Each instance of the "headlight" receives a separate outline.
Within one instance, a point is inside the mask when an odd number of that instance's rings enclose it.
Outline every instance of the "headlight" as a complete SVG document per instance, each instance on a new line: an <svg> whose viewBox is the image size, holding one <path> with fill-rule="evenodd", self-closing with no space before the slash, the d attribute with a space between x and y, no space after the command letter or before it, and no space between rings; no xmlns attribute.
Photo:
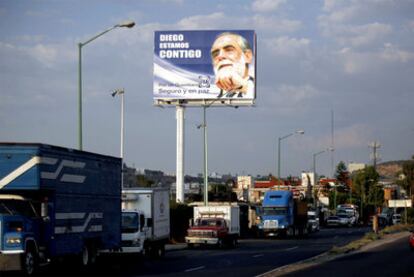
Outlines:
<svg viewBox="0 0 414 277"><path fill-rule="evenodd" d="M139 247L140 243L140 239L137 239L133 240L132 244L134 245L138 245Z"/></svg>
<svg viewBox="0 0 414 277"><path fill-rule="evenodd" d="M6 243L9 244L21 244L21 238L15 237L9 237L8 239L7 237Z"/></svg>

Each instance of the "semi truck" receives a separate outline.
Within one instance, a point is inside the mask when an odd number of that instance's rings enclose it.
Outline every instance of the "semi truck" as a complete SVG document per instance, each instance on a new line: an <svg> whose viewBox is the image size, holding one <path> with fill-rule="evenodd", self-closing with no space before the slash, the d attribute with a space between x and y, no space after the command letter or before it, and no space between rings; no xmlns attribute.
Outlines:
<svg viewBox="0 0 414 277"><path fill-rule="evenodd" d="M193 209L193 219L188 230L185 239L188 247L191 248L195 245L215 245L220 248L226 245L233 248L237 243L237 240L240 235L240 214L239 207L235 205L226 205L224 206L195 206Z"/></svg>
<svg viewBox="0 0 414 277"><path fill-rule="evenodd" d="M124 189L122 192L122 245L121 252L126 253L148 255L158 257L164 256L165 252L165 244L169 241L170 232L169 188L141 188L139 189Z"/></svg>
<svg viewBox="0 0 414 277"><path fill-rule="evenodd" d="M39 143L0 143L0 271L13 270L22 270L29 275L35 273L40 263L47 263L58 258L72 256L76 257L81 265L86 266L93 264L100 250L111 250L118 249L121 245L121 159L109 156Z"/></svg>
<svg viewBox="0 0 414 277"><path fill-rule="evenodd" d="M307 234L307 204L305 201L298 199L294 199L292 191L285 190L270 190L265 193L261 209L260 207L259 217L258 232L260 236L284 236L288 235L293 236L301 236Z"/></svg>

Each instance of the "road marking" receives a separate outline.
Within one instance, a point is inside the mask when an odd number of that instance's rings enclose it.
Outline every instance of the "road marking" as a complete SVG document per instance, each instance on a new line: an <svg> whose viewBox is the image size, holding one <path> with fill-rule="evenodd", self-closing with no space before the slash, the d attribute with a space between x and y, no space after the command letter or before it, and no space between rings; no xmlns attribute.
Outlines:
<svg viewBox="0 0 414 277"><path fill-rule="evenodd" d="M191 268L184 271L186 272L190 272L198 270L205 268L205 266L199 266L201 267Z"/></svg>
<svg viewBox="0 0 414 277"><path fill-rule="evenodd" d="M253 258L261 257L265 255L263 254L256 254L258 255L254 255Z"/></svg>
<svg viewBox="0 0 414 277"><path fill-rule="evenodd" d="M285 249L287 251L289 251L299 248L299 246L294 246L296 247L293 247Z"/></svg>

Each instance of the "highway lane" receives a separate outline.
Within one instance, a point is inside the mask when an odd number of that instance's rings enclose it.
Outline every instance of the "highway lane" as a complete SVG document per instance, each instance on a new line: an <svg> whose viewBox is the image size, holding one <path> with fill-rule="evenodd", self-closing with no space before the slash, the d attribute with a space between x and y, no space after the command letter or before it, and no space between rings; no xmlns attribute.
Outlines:
<svg viewBox="0 0 414 277"><path fill-rule="evenodd" d="M292 273L285 276L293 276L297 277L304 276L363 276L414 276L414 251L408 248L408 234L407 236L388 244L384 244L374 248L337 259L314 267L299 271L292 272Z"/></svg>
<svg viewBox="0 0 414 277"><path fill-rule="evenodd" d="M179 250L167 251L166 256L161 260L137 257L126 259L122 257L106 257L99 262L95 268L86 271L64 263L60 263L52 267L48 266L41 269L41 276L70 276L74 275L103 276L213 276L218 274L228 276L255 276L281 266L309 258L327 251L333 247L343 245L364 235L368 228L352 228L323 229L319 232L302 239L242 239L237 247L232 249L217 249L213 247L204 247L192 249L183 248Z"/></svg>

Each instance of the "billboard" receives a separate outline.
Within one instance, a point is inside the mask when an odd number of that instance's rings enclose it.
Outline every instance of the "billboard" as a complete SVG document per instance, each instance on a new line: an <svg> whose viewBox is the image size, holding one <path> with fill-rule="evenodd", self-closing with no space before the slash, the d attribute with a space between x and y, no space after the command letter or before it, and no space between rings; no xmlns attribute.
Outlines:
<svg viewBox="0 0 414 277"><path fill-rule="evenodd" d="M249 105L253 104L256 97L256 39L255 32L251 30L234 30L230 31L216 30L209 30L205 31L155 31L154 42L153 96L155 104L170 104L205 105L208 99L209 103L215 102L225 104Z"/></svg>

